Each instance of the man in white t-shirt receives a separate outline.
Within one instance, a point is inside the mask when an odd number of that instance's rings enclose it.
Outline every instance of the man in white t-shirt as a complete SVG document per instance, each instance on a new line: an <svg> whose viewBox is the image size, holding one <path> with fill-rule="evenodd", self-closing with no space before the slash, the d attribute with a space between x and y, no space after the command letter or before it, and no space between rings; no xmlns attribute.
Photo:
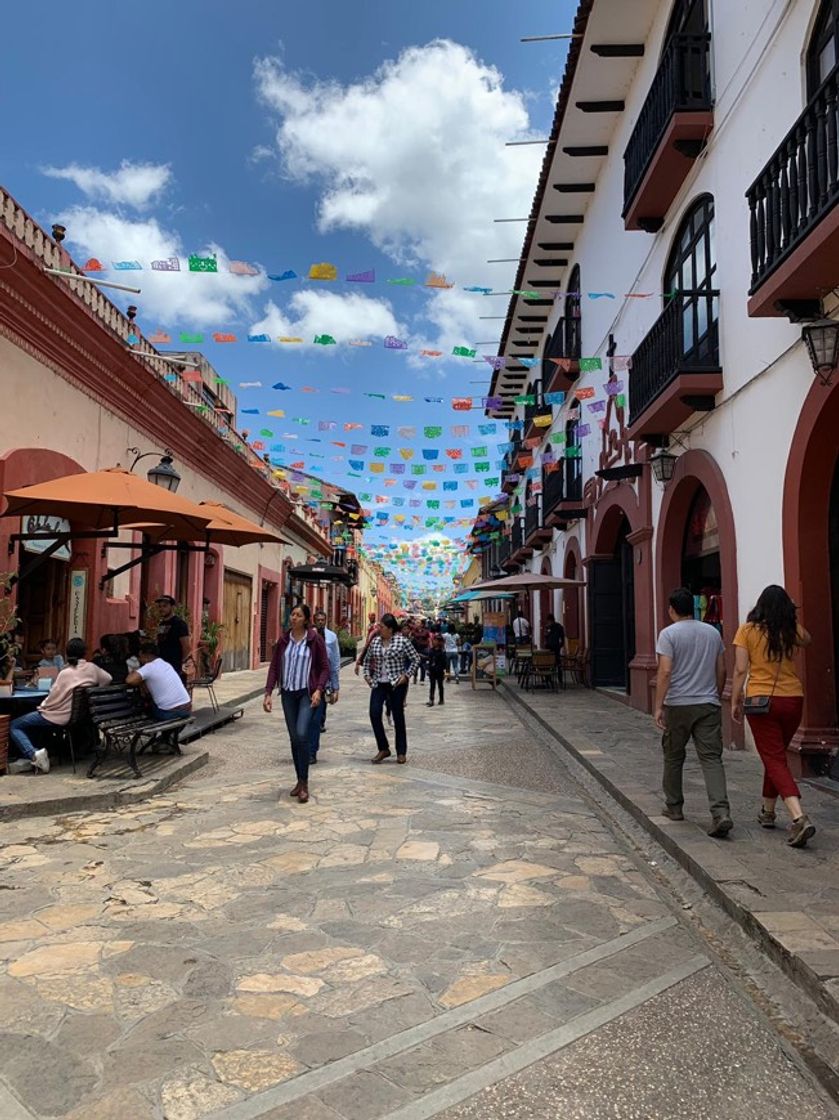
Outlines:
<svg viewBox="0 0 839 1120"><path fill-rule="evenodd" d="M140 667L126 676L126 684L130 686L145 685L151 700L152 713L155 719L161 721L183 717L191 714L191 702L190 697L177 671L167 662L160 657L156 644L150 641L140 643L139 652Z"/></svg>
<svg viewBox="0 0 839 1120"><path fill-rule="evenodd" d="M513 623L513 631L515 639L518 643L525 644L530 640L531 628L529 622L520 609Z"/></svg>

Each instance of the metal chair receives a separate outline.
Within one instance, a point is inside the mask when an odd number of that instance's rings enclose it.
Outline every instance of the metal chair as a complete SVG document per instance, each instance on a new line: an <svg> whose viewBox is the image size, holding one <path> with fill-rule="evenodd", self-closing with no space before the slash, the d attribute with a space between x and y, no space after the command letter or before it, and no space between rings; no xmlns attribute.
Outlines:
<svg viewBox="0 0 839 1120"><path fill-rule="evenodd" d="M217 656L212 665L210 672L203 676L193 678L190 684L190 691L197 687L206 688L208 692L213 711L219 711L219 703L215 694L214 687L215 683L220 675L222 666L222 656Z"/></svg>

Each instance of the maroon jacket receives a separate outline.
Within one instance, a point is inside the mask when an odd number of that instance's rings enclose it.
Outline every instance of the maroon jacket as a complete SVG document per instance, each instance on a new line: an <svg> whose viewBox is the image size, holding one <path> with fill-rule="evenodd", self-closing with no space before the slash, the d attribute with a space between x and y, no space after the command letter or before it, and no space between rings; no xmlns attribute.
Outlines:
<svg viewBox="0 0 839 1120"><path fill-rule="evenodd" d="M310 696L317 690L323 692L329 679L329 661L324 640L314 628L309 628L306 638L311 658L311 664L308 688ZM269 668L265 692L269 696L279 684L281 688L283 675L283 657L290 640L289 632L284 632L275 645Z"/></svg>

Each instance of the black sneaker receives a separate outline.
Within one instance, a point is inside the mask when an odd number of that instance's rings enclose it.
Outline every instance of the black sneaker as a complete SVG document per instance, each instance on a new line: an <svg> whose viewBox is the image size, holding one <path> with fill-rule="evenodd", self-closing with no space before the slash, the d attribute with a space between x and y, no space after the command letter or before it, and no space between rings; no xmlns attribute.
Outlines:
<svg viewBox="0 0 839 1120"><path fill-rule="evenodd" d="M309 757L309 765L313 765L317 764L318 760L316 755L314 755Z"/></svg>
<svg viewBox="0 0 839 1120"><path fill-rule="evenodd" d="M728 817L714 817L712 826L708 831L709 836L715 838L724 838L733 828L733 821Z"/></svg>
<svg viewBox="0 0 839 1120"><path fill-rule="evenodd" d="M661 815L672 821L684 821L684 815L681 809L674 807L665 806Z"/></svg>

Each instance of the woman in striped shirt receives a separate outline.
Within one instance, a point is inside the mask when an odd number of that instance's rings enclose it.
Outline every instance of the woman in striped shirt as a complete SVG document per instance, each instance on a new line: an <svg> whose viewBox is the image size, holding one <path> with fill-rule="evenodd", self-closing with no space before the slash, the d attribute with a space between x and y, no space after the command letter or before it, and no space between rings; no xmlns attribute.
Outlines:
<svg viewBox="0 0 839 1120"><path fill-rule="evenodd" d="M290 630L281 636L274 649L269 669L263 705L265 711L271 713L273 689L279 684L283 710L289 735L297 782L289 794L301 803L308 802L309 736L310 721L320 704L329 675L329 664L324 640L310 624L311 616L310 608L304 603L292 609Z"/></svg>
<svg viewBox="0 0 839 1120"><path fill-rule="evenodd" d="M379 753L370 761L380 763L392 753L383 724L382 713L386 700L390 700L396 743L397 763L406 763L407 741L404 709L409 679L420 663L420 658L411 641L399 633L398 623L392 614L384 614L380 622L378 635L372 638L364 658L363 666L365 679L372 690L370 701L370 718Z"/></svg>

